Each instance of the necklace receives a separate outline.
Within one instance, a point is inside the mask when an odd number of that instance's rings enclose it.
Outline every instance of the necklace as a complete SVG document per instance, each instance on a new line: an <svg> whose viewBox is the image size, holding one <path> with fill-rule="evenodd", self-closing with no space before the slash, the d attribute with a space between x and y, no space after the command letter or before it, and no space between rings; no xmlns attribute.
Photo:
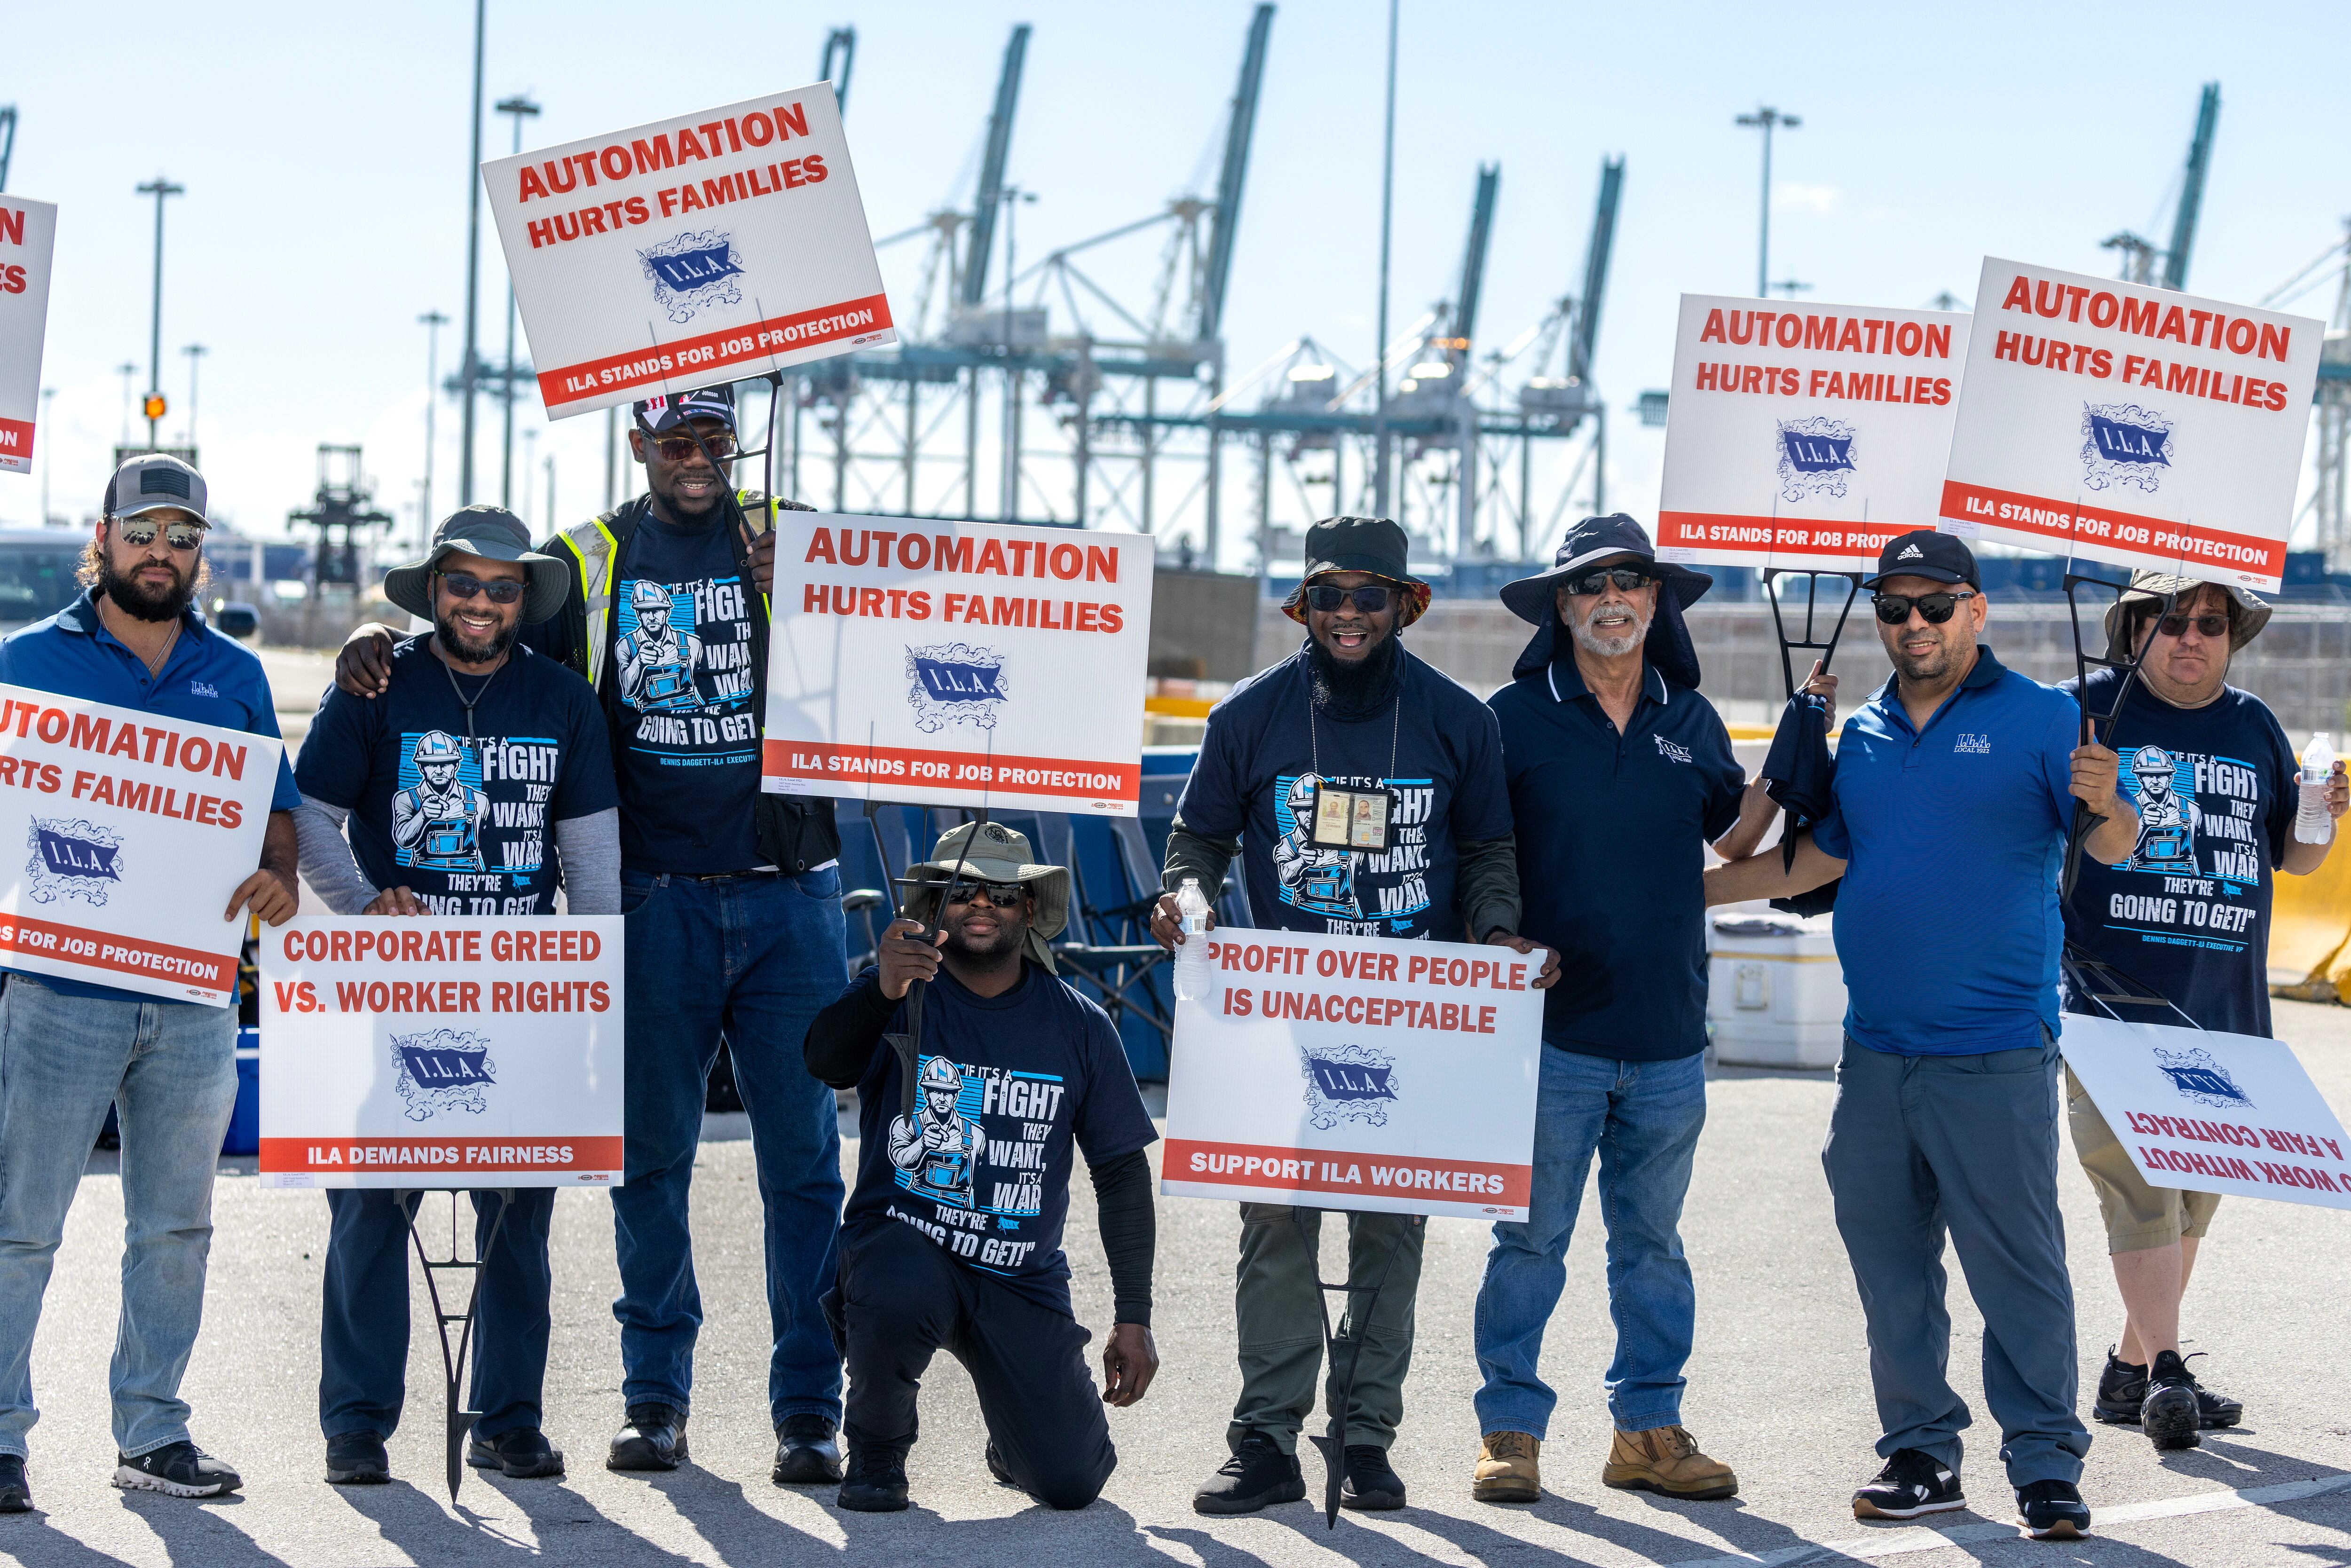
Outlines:
<svg viewBox="0 0 2351 1568"><path fill-rule="evenodd" d="M481 684L471 699L466 697L458 681L454 666L445 659L440 659L455 697L465 711L468 750L477 750L475 715L475 706L486 694L489 685L507 662L503 660L481 679Z"/></svg>
<svg viewBox="0 0 2351 1568"><path fill-rule="evenodd" d="M155 657L150 661L141 655L142 660L149 671L151 677L160 677L161 671L175 646L181 632L181 622L175 619L164 642Z"/></svg>

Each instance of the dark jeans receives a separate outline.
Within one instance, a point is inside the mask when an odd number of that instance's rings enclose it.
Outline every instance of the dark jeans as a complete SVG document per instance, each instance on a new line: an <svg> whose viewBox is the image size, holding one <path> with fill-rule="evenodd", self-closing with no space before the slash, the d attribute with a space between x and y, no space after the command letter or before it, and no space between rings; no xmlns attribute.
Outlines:
<svg viewBox="0 0 2351 1568"><path fill-rule="evenodd" d="M411 1322L408 1223L390 1189L329 1189L331 1228L323 1280L319 1397L321 1429L328 1439L367 1430L389 1438L399 1424L404 1400ZM549 1239L555 1194L551 1187L517 1187L490 1244L501 1201L492 1191L473 1194L475 1255L484 1260L473 1284L477 1302L470 1407L482 1412L475 1434L486 1441L510 1430L538 1428L550 1327ZM436 1206L444 1200L437 1194L413 1194L410 1203ZM462 1278L444 1277L444 1291L464 1291ZM461 1293L444 1302L453 1312L465 1301ZM431 1226L434 1209L424 1207L423 1223Z"/></svg>
<svg viewBox="0 0 2351 1568"><path fill-rule="evenodd" d="M1035 1500L1056 1509L1082 1509L1095 1498L1117 1463L1101 1398L1083 1356L1091 1334L1069 1316L956 1261L926 1236L898 1221L888 1221L851 1243L842 1264L840 1299L850 1378L844 1433L853 1449L907 1448L918 1437L917 1401L921 1377L937 1349L951 1353L970 1375L990 1440L1015 1482Z"/></svg>
<svg viewBox="0 0 2351 1568"><path fill-rule="evenodd" d="M709 1074L724 1032L750 1125L764 1221L766 1278L771 1332L768 1395L774 1425L797 1413L840 1419L841 1364L818 1303L835 1275L835 1245L843 1191L834 1092L807 1073L800 1051L812 1018L847 988L838 869L792 875L749 876L712 883L622 871L627 944L625 1184L612 1193L622 1293L613 1309L621 1326L624 1403L690 1407L694 1349L702 1317L688 1220L688 1198Z"/></svg>

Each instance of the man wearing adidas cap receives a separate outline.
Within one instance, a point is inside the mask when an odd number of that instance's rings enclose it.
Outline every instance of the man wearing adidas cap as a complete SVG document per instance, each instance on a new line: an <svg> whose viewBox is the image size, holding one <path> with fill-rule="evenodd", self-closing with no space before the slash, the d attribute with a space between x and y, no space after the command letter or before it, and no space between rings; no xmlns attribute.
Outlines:
<svg viewBox="0 0 2351 1568"><path fill-rule="evenodd" d="M1813 831L1799 839L1791 870L1775 849L1707 873L1709 904L1797 894L1842 876L1834 933L1850 998L1837 1091L1823 1160L1867 1323L1884 1469L1853 1498L1857 1517L1907 1519L1963 1507L1960 1435L1972 1417L1947 1379L1949 1332L1941 1256L1948 1233L1985 1322L1982 1355L1986 1399L2001 1427L2001 1455L2026 1527L2036 1538L2076 1538L2090 1523L2077 1484L2090 1437L2074 1411L2077 1375L2074 1303L2056 1193L2059 875L2076 801L2097 818L2085 852L2102 864L2124 861L2139 836L2134 806L2118 794L2116 754L2083 739L2081 710L2071 696L2004 668L1980 637L1988 612L1975 558L1958 537L1918 529L1888 540L1868 588L1894 675L1845 720L1835 757L1833 809Z"/></svg>

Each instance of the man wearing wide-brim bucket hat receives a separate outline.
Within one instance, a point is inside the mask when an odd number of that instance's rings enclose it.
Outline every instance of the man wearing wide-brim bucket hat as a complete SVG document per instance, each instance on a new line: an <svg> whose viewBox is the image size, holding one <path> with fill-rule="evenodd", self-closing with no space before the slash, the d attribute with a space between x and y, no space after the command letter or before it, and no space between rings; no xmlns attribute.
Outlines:
<svg viewBox="0 0 2351 1568"><path fill-rule="evenodd" d="M910 869L903 914L881 938L876 962L813 1021L803 1046L807 1070L828 1085L860 1090L860 1168L843 1216L837 1282L825 1305L849 1370L842 1428L849 1448L839 1506L863 1512L907 1508L906 1455L916 1437L919 1383L936 1350L948 1348L970 1373L990 1437L985 1459L994 1476L1053 1509L1084 1508L1117 1464L1103 1406L1128 1406L1143 1396L1158 1365L1149 1328L1155 1225L1147 1145L1156 1138L1113 1027L1102 1009L1057 977L1050 941L1067 923L1071 872L1033 860L1026 836L996 822L975 822L943 834L929 859ZM1092 1175L1114 1307L1098 1393L1082 1354L1090 1334L1073 1318L1061 1241L1073 1159L1082 1154Z"/></svg>

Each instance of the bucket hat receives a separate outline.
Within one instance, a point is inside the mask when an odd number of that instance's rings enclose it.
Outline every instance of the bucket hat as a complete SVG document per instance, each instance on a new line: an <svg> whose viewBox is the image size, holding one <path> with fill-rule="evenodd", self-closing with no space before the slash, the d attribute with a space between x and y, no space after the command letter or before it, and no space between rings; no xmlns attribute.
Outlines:
<svg viewBox="0 0 2351 1568"><path fill-rule="evenodd" d="M527 584L519 619L525 624L547 621L561 607L570 590L570 567L555 558L531 551L528 528L514 514L497 507L473 505L451 514L435 528L431 548L422 559L392 569L384 579L384 596L393 604L428 622L434 620L430 576L447 556L461 552L496 561L521 563L527 570Z"/></svg>
<svg viewBox="0 0 2351 1568"><path fill-rule="evenodd" d="M1282 602L1282 612L1294 622L1305 625L1304 593L1321 575L1341 572L1361 572L1385 580L1403 590L1398 631L1413 623L1426 611L1431 599L1431 585L1408 574L1409 538L1403 528L1392 519L1337 516L1313 524L1307 532L1301 581Z"/></svg>
<svg viewBox="0 0 2351 1568"><path fill-rule="evenodd" d="M1550 665L1562 628L1557 608L1557 586L1602 561L1627 554L1640 559L1642 570L1659 580L1662 588L1644 645L1644 657L1667 679L1694 690L1699 684L1699 666L1681 612L1713 587L1712 576L1657 559L1648 532L1627 514L1587 517L1571 528L1555 554L1555 565L1542 572L1505 584L1499 593L1507 609L1540 629L1514 666L1514 676Z"/></svg>
<svg viewBox="0 0 2351 1568"><path fill-rule="evenodd" d="M2127 588L2105 612L2104 624L2107 638L2106 659L2118 662L2127 661L2136 651L2125 645L2132 615L2128 607L2151 602L2158 606L2172 594L2190 595L2206 583L2199 580L2146 570L2135 570ZM2273 607L2252 592L2230 584L2213 583L2227 594L2231 653L2240 651L2258 635L2271 617Z"/></svg>
<svg viewBox="0 0 2351 1568"><path fill-rule="evenodd" d="M1067 925L1071 883L1069 869L1034 862L1027 836L997 821L965 823L939 836L930 859L908 867L904 914L926 925L934 923L945 888L952 880L1026 884L1035 895L1036 912L1028 935L1026 954L1050 972L1058 972L1049 944Z"/></svg>

